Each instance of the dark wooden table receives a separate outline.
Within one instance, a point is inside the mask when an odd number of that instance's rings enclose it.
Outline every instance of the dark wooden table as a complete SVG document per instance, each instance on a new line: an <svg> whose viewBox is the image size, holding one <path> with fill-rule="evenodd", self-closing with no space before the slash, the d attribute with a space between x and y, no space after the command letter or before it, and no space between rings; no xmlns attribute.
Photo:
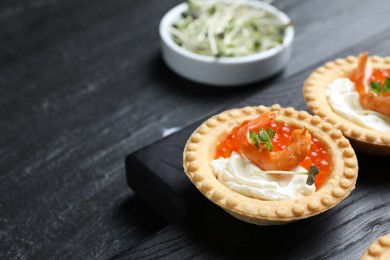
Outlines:
<svg viewBox="0 0 390 260"><path fill-rule="evenodd" d="M191 189L187 179L166 180L163 186L157 179L171 173L178 176L182 173L180 162L182 145L199 120L229 107L275 103L307 110L301 92L303 81L314 68L327 61L368 50L371 55L390 56L390 1L343 0L278 0L273 3L283 9L293 20L296 31L292 58L283 72L268 80L239 88L221 89L196 84L181 78L167 68L160 55L158 29L159 19L171 8L181 2L176 0L161 1L89 0L70 1L60 0L5 0L0 3L0 253L0 259L67 259L150 258L217 258L251 256L255 252L268 258L287 259L357 259L375 238L390 231L389 177L386 159L357 154L361 168L357 188L351 196L336 208L320 216L286 226L261 228L234 220ZM161 203L150 201L151 195L166 184L178 186L162 194ZM141 178L130 181L135 187L131 190L127 184L125 165L126 155L128 159L128 170ZM185 129L162 140L163 134L175 126ZM231 250L237 241L231 235L223 236L229 230L242 239L236 250ZM205 213L196 209L208 210L213 218L205 219ZM188 200L195 203L188 210ZM176 196L182 192L183 196L179 201Z"/></svg>

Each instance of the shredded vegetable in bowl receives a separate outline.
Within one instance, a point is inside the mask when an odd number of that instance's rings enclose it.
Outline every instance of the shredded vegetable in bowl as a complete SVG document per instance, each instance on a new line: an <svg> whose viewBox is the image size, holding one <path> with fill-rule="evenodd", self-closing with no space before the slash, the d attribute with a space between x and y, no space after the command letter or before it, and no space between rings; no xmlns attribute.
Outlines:
<svg viewBox="0 0 390 260"><path fill-rule="evenodd" d="M264 9L245 4L245 1L202 0L188 0L188 10L182 13L182 18L170 27L170 32L175 43L184 48L194 53L202 55L220 57L236 57L245 56L265 51L283 44L283 41L286 28L292 24L282 22L276 15Z"/></svg>

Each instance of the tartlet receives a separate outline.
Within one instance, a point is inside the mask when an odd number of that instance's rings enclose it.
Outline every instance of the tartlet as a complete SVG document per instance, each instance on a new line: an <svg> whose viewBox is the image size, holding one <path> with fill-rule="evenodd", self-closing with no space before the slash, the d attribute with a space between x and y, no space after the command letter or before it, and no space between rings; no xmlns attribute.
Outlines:
<svg viewBox="0 0 390 260"><path fill-rule="evenodd" d="M363 127L352 122L339 115L333 111L328 102L325 93L328 86L337 78L348 78L356 68L358 64L358 57L352 56L329 62L315 70L304 82L303 93L305 99L308 107L312 112L342 131L343 134L348 138L355 149L365 153L379 155L390 155L390 132L380 131ZM390 68L390 57L369 56L374 69L385 69Z"/></svg>
<svg viewBox="0 0 390 260"><path fill-rule="evenodd" d="M319 214L335 206L341 201L348 196L355 186L358 170L358 165L355 153L348 141L339 130L333 128L331 124L324 122L317 116L313 116L304 111L297 111L292 108L281 108L277 103L271 107L262 106L233 109L225 111L210 118L203 123L192 133L185 146L183 156L183 164L186 175L204 196L236 218L249 223L260 225L274 225L287 223ZM280 111L276 121L281 121L300 128L305 128L325 145L330 155L330 162L332 169L323 186L312 195L302 198L271 201L257 199L237 193L225 186L214 176L211 164L215 154L215 149L219 142L225 138L232 128L247 120L251 120L268 111Z"/></svg>
<svg viewBox="0 0 390 260"><path fill-rule="evenodd" d="M373 242L364 253L361 258L361 260L383 260L390 259L390 233L385 235L384 235Z"/></svg>

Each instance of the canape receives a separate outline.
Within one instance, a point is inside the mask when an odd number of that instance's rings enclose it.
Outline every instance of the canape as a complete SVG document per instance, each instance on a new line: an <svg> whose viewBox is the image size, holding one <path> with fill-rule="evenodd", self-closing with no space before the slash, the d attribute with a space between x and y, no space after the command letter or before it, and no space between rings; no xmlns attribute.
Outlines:
<svg viewBox="0 0 390 260"><path fill-rule="evenodd" d="M377 239L370 245L361 258L361 260L386 260L390 259L390 233L385 235L384 235Z"/></svg>
<svg viewBox="0 0 390 260"><path fill-rule="evenodd" d="M385 58L376 56L369 57L367 53L362 53L358 57L350 56L344 59L338 59L328 63L314 71L305 81L303 91L304 97L309 108L312 112L341 130L344 135L349 139L354 147L361 152L379 155L390 155L390 57Z"/></svg>
<svg viewBox="0 0 390 260"><path fill-rule="evenodd" d="M358 165L355 153L347 139L330 124L323 121L317 116L312 116L305 111L297 111L292 108L282 108L276 104L271 107L260 106L234 109L223 112L208 119L195 130L187 141L183 155L183 164L186 175L204 196L240 220L259 225L268 225L283 224L317 215L335 206L350 194L354 188L357 179Z"/></svg>

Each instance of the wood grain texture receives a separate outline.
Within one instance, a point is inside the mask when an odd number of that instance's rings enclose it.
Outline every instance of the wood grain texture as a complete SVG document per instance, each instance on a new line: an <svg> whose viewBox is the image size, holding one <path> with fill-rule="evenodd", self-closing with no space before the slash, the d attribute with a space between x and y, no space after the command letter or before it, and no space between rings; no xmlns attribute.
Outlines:
<svg viewBox="0 0 390 260"><path fill-rule="evenodd" d="M294 22L296 29L293 57L284 72L269 80L241 88L223 90L196 84L180 78L166 67L160 56L159 48L158 23L163 14L181 1L175 0L164 1L84 0L75 1L55 0L8 0L0 2L0 125L0 259L66 259L109 258L147 238L167 224L126 186L124 159L126 155L160 139L164 129L179 126L186 126L252 95L248 102L258 103L273 101L253 97L260 91L273 92L270 87L301 72L308 73L310 68L344 50L355 54L369 47L376 54L388 54L386 48L375 48L379 35L388 31L387 12L390 2L377 0L316 1L286 0L275 1L275 5L281 5ZM304 107L303 99L285 99L279 96L274 99L281 103ZM294 82L298 88L300 78ZM270 92L267 97L274 98Z"/></svg>

